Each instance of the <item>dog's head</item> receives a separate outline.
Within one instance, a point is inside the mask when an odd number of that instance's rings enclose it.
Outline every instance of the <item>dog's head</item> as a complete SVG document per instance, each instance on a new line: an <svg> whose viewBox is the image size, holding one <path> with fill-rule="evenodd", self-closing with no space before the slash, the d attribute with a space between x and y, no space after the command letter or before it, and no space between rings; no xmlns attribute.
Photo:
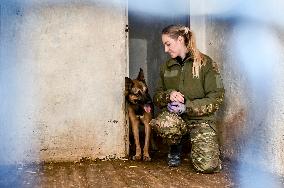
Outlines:
<svg viewBox="0 0 284 188"><path fill-rule="evenodd" d="M147 102L152 99L149 99L148 89L145 80L143 70L142 71L141 67L138 75L136 79L132 80L130 78L126 77L125 78L125 96L128 101L133 104L143 104L147 103Z"/></svg>

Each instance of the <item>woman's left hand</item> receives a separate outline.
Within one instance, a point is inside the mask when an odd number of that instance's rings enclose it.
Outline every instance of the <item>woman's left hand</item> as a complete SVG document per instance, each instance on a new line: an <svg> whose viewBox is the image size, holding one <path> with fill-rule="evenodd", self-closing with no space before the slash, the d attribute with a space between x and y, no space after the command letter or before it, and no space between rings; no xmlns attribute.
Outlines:
<svg viewBox="0 0 284 188"><path fill-rule="evenodd" d="M177 114L180 115L186 111L186 108L184 104L183 103L175 102L170 102L172 103L168 103L167 109L168 107L169 112L172 112Z"/></svg>

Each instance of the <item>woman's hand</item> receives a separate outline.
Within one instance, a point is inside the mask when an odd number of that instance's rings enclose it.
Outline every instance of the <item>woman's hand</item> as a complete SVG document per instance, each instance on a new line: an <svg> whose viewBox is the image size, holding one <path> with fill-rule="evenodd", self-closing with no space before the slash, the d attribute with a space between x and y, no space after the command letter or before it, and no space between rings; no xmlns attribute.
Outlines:
<svg viewBox="0 0 284 188"><path fill-rule="evenodd" d="M184 95L181 93L177 91L172 91L170 94L170 99L173 103L174 102L184 103Z"/></svg>
<svg viewBox="0 0 284 188"><path fill-rule="evenodd" d="M167 107L169 111L170 112L171 112L175 113L179 115L183 114L186 110L186 108L184 104L183 103L175 102L170 102L172 103L168 103Z"/></svg>

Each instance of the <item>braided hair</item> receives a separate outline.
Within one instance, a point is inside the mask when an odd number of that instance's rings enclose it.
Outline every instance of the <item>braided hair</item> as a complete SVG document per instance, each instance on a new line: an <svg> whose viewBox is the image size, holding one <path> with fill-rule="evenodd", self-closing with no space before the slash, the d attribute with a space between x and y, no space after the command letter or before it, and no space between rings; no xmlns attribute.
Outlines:
<svg viewBox="0 0 284 188"><path fill-rule="evenodd" d="M188 27L181 25L169 25L162 30L162 34L166 34L167 35L173 39L177 40L180 35L182 38L183 36L185 45L190 53L193 55L193 60L194 58L192 70L193 77L195 77L199 78L199 72L203 64L202 60L202 56L200 52L197 48L196 45L196 41L194 33Z"/></svg>

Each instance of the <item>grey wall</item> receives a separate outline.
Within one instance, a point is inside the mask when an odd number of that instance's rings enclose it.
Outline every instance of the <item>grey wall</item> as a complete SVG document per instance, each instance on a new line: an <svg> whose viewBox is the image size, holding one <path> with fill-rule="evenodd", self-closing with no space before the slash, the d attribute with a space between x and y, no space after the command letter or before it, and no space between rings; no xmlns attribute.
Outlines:
<svg viewBox="0 0 284 188"><path fill-rule="evenodd" d="M253 172L257 174L259 170L284 175L284 152L283 147L284 123L284 103L283 96L284 80L282 75L284 74L284 42L283 37L284 32L283 27L272 23L266 23L262 20L256 20L244 17L208 14L206 16L196 14L191 16L191 27L197 34L199 48L213 58L219 64L222 74L226 91L225 100L225 104L218 115L223 157L234 161L238 161L241 166L238 167L241 173L253 178L254 176L243 173L251 167L258 169ZM260 182L268 177L257 176Z"/></svg>
<svg viewBox="0 0 284 188"><path fill-rule="evenodd" d="M50 0L10 1L1 1L1 28L0 39L1 43L0 70L0 164L40 161L62 161L77 160L83 157L95 158L114 157L122 157L126 155L125 137L126 133L124 110L124 78L127 73L127 45L125 31L125 26L127 22L125 1L109 1L108 5L101 1L54 1Z"/></svg>

